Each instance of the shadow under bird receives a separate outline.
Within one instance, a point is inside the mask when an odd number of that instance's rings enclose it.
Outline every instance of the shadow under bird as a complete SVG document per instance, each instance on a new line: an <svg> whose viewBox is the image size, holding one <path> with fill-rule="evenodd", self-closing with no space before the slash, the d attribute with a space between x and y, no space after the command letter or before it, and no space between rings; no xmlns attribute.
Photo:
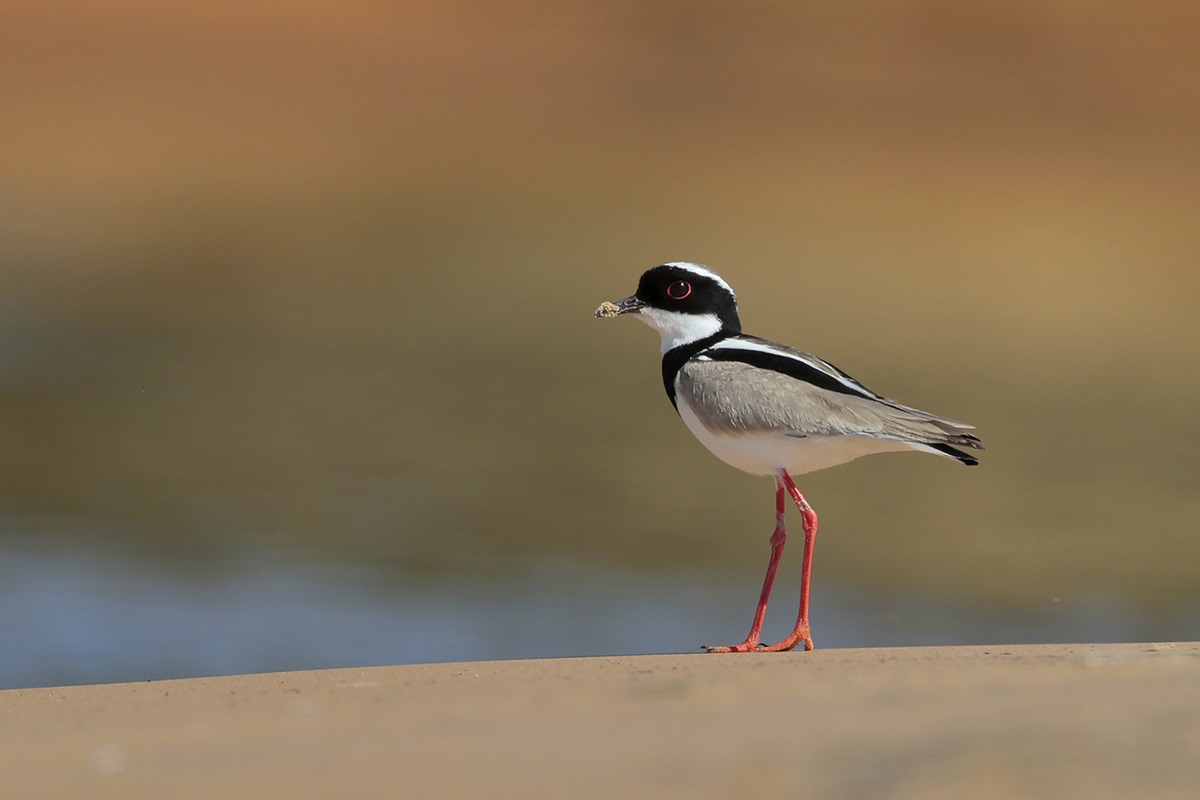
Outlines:
<svg viewBox="0 0 1200 800"><path fill-rule="evenodd" d="M690 431L719 459L750 474L774 476L776 487L776 523L768 568L750 632L745 641L735 646L703 648L710 652L787 651L803 642L806 651L814 648L808 617L810 573L818 517L793 482L793 476L841 464L871 453L912 450L948 457L967 465L978 465L978 459L957 447L984 449L972 426L896 403L870 390L834 366L810 354L742 332L734 292L726 281L702 265L675 261L655 267L642 274L635 294L615 303L605 302L595 311L596 318L632 314L659 332L662 342L662 376L667 395ZM805 534L799 614L792 634L769 647L759 643L770 592L786 540L785 511L789 493L801 514Z"/></svg>

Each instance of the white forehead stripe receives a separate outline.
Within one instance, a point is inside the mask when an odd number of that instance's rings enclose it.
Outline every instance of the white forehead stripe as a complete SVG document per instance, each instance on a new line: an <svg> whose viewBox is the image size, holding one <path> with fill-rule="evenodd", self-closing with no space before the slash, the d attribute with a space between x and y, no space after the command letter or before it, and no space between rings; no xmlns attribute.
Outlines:
<svg viewBox="0 0 1200 800"><path fill-rule="evenodd" d="M708 278L712 280L729 292L736 299L736 295L729 284L718 275L702 265L690 262L668 262L665 266L675 267L687 270Z"/></svg>

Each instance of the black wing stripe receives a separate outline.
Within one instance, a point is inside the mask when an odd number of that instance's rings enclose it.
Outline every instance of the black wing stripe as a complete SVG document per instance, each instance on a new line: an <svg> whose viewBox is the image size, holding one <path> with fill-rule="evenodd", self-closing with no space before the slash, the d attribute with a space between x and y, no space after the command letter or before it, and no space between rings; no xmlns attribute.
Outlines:
<svg viewBox="0 0 1200 800"><path fill-rule="evenodd" d="M783 374L827 390L877 401L879 396L864 388L859 389L800 359L787 355L754 349L746 349L727 346L705 350L703 356L714 361L733 361ZM837 370L838 374L845 375L842 371Z"/></svg>
<svg viewBox="0 0 1200 800"><path fill-rule="evenodd" d="M978 465L979 462L977 458L969 454L944 443L932 443L927 445L931 448L957 459L964 464L968 466Z"/></svg>

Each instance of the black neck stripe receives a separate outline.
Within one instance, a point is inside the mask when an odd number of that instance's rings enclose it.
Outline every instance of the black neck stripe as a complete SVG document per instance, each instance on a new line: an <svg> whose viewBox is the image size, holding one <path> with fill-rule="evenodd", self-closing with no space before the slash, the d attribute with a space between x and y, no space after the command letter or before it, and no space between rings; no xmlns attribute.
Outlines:
<svg viewBox="0 0 1200 800"><path fill-rule="evenodd" d="M663 354L662 363L662 375L665 388L672 405L678 410L675 387L675 380L679 371L687 361L718 342L735 335L734 331L722 330L710 336L685 344L676 347Z"/></svg>

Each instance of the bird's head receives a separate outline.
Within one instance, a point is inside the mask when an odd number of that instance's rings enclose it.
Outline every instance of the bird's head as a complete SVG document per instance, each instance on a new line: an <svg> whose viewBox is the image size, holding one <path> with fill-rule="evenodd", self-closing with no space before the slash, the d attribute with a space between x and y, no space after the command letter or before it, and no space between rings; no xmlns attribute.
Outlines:
<svg viewBox="0 0 1200 800"><path fill-rule="evenodd" d="M636 294L614 303L606 302L595 312L595 317L612 317L624 314L635 314L645 323L659 332L662 339L662 352L720 333L734 335L741 332L736 296L727 282L704 266L686 262L672 262L652 268L641 275Z"/></svg>

